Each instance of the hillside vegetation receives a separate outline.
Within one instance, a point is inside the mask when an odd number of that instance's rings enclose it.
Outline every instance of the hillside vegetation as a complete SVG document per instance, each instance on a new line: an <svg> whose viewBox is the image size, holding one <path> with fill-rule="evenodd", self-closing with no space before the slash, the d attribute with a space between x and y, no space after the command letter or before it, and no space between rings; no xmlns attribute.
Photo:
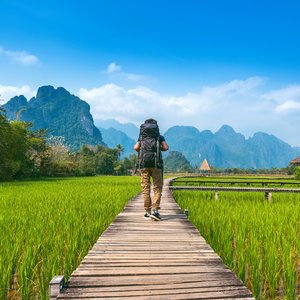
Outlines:
<svg viewBox="0 0 300 300"><path fill-rule="evenodd" d="M73 152L65 146L63 138L51 136L47 138L45 130L41 129L35 131L31 130L31 124L18 121L9 122L0 110L0 181L5 180L20 179L32 177L36 178L48 176L81 176L85 175L90 176L100 174L112 175L114 174L118 175L127 174L135 168L137 157L133 155L129 158L119 159L123 149L120 145L112 149L101 145L94 146L83 145L79 151Z"/></svg>

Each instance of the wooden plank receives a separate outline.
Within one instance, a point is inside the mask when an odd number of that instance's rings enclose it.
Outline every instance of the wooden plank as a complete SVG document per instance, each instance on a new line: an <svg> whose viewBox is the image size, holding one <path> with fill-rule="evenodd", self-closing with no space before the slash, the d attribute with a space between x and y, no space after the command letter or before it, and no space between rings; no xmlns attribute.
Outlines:
<svg viewBox="0 0 300 300"><path fill-rule="evenodd" d="M108 286L96 287L74 288L69 288L67 293L72 293L77 292L81 293L83 292L90 293L94 293L100 290L104 292L115 291L113 292L120 291L144 291L145 289L154 290L178 289L186 289L199 287L203 288L208 287L208 288L213 287L236 286L243 286L242 283L236 281L235 279L231 280L228 279L224 281L220 280L203 281L195 282L175 283L155 284L149 285L151 284L132 285L124 286Z"/></svg>
<svg viewBox="0 0 300 300"><path fill-rule="evenodd" d="M213 293L217 294L225 292L232 292L230 295L233 293L238 293L239 296L251 296L248 291L245 287L237 286L218 286L214 287L194 287L175 289L176 288L164 289L143 290L133 291L125 290L119 291L103 291L99 290L89 291L84 291L72 293L69 292L69 298L79 297L83 298L108 297L122 297L153 296L161 296L161 297L174 295L174 296L190 294L208 294L213 295Z"/></svg>
<svg viewBox="0 0 300 300"><path fill-rule="evenodd" d="M221 259L211 248L200 234L193 224L191 224L175 202L168 186L168 180L163 188L162 207L161 211L163 218L161 222L151 221L143 219L143 201L141 195L132 199L98 240L79 266L73 273L67 284L67 288L59 295L57 299L122 299L126 298L145 299L254 299L249 291L223 263Z"/></svg>
<svg viewBox="0 0 300 300"><path fill-rule="evenodd" d="M71 277L68 283L68 287L78 288L89 287L119 286L138 286L148 284L146 285L163 284L172 284L198 282L207 282L219 280L221 281L234 280L239 283L240 283L233 274L229 272L223 273L216 272L218 273L207 273L185 274L165 274L159 275L155 274L151 274L135 276L130 275L118 276L114 276L92 277Z"/></svg>
<svg viewBox="0 0 300 300"><path fill-rule="evenodd" d="M174 300L183 299L238 299L249 299L253 300L254 299L249 291L245 288L241 288L239 289L226 291L228 290L219 291L211 292L213 291L205 292L193 292L191 291L187 292L183 291L182 293L179 292L176 294L171 293L169 294L153 295L149 290L144 291L144 295L140 296L134 296L134 299L140 300L141 299L148 299L155 300L170 299ZM95 299L100 300L105 299L124 300L124 297L128 298L132 296L128 295L124 295L117 297L112 296L83 295L77 294L72 297L67 295L64 297L60 297L60 299Z"/></svg>
<svg viewBox="0 0 300 300"><path fill-rule="evenodd" d="M125 267L112 268L104 267L100 268L96 266L91 267L81 266L81 268L73 272L71 276L92 276L96 277L97 276L124 275L136 275L159 274L157 275L164 274L185 274L214 273L221 272L219 273L228 272L232 272L229 270L224 268L219 264L215 265L213 264L209 266L208 265L200 266L168 266L154 267L150 266L145 268L145 267Z"/></svg>
<svg viewBox="0 0 300 300"><path fill-rule="evenodd" d="M101 262L93 260L94 261L82 261L82 264L81 262L83 268L94 267L96 268L101 267L112 267L116 268L127 267L133 267L142 266L146 268L150 266L152 267L169 266L207 266L213 264L218 264L220 261L216 258L213 262L211 258L208 259L210 260L203 260L198 262L193 260L194 261L187 261L189 262L183 261L169 261L161 260L155 263L149 263L149 261L133 261L135 260L127 261L122 261L118 260L107 262Z"/></svg>

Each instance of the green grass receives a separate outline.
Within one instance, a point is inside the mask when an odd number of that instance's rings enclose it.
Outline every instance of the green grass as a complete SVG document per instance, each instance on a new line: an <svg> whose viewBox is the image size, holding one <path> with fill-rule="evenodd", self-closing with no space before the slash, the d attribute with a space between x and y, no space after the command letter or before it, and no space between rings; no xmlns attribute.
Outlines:
<svg viewBox="0 0 300 300"><path fill-rule="evenodd" d="M273 194L273 203L268 203L265 199L263 193L257 193L219 192L219 200L214 200L214 193L197 191L175 191L174 196L182 209L189 208L189 217L210 245L222 258L225 264L229 266L250 289L257 299L299 299L300 279L300 194Z"/></svg>
<svg viewBox="0 0 300 300"><path fill-rule="evenodd" d="M26 299L48 299L48 285L53 276L63 274L68 278L101 234L108 226L122 209L129 199L136 195L140 190L139 177L87 177L67 179L5 183L0 184L0 299L19 297Z"/></svg>

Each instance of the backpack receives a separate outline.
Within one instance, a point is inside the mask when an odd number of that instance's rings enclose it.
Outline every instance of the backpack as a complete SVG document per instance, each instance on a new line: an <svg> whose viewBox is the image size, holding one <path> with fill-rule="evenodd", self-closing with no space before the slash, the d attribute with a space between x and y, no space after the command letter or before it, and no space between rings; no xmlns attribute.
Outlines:
<svg viewBox="0 0 300 300"><path fill-rule="evenodd" d="M148 120L140 126L140 133L139 140L141 144L139 155L139 168L162 168L163 163L162 158L159 139L160 137L159 128L155 120Z"/></svg>

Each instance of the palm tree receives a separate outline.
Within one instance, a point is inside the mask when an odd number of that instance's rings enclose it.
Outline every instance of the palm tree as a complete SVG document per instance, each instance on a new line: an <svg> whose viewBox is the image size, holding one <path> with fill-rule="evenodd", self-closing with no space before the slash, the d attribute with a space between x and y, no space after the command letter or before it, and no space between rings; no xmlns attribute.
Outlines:
<svg viewBox="0 0 300 300"><path fill-rule="evenodd" d="M119 159L121 155L122 152L123 154L124 150L124 149L121 144L118 144L116 147Z"/></svg>

